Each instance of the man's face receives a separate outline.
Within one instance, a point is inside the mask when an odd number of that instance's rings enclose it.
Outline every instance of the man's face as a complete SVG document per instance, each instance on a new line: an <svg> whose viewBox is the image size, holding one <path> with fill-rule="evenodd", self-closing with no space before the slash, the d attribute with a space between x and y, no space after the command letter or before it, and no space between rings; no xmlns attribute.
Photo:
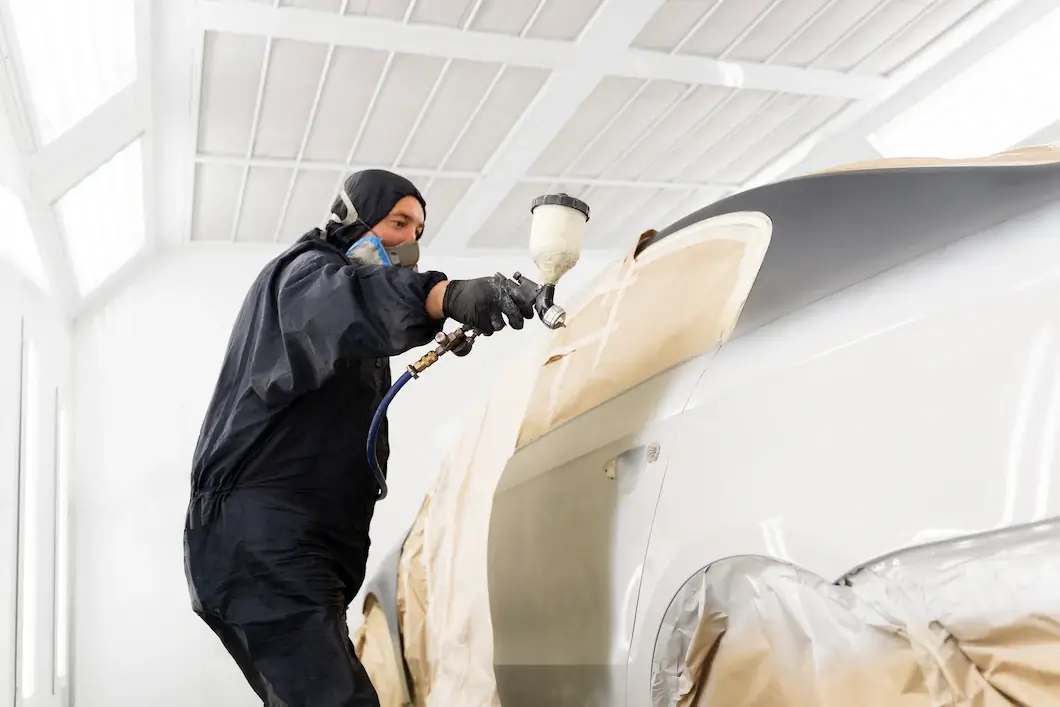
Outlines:
<svg viewBox="0 0 1060 707"><path fill-rule="evenodd" d="M372 233L379 237L385 246L392 247L402 243L414 240L423 233L425 217L424 211L419 201L414 196L407 196L398 201L386 217L372 228Z"/></svg>

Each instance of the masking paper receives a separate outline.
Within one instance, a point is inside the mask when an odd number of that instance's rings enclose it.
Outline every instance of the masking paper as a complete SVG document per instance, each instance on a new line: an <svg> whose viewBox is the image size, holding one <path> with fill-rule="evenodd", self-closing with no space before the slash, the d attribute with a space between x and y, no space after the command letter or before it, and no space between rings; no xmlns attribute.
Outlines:
<svg viewBox="0 0 1060 707"><path fill-rule="evenodd" d="M685 584L666 613L655 650L652 680L653 706L704 707L717 704L756 707L851 705L871 707L1050 707L1060 703L1060 524L1053 521L901 551L832 583L780 561L762 557L737 557L716 562Z"/></svg>
<svg viewBox="0 0 1060 707"><path fill-rule="evenodd" d="M399 676L400 663L396 661L389 630L383 610L374 596L367 596L363 606L363 622L354 633L353 642L355 651L366 670L377 692L381 707L405 707L406 703L404 699Z"/></svg>
<svg viewBox="0 0 1060 707"><path fill-rule="evenodd" d="M850 163L809 174L824 174L850 171L920 167L994 166L1028 166L1054 163L1060 161L1060 147L1047 145L1019 148L985 156L959 159L953 159L926 157L905 157L883 158Z"/></svg>
<svg viewBox="0 0 1060 707"><path fill-rule="evenodd" d="M431 707L499 707L493 666L493 640L488 591L487 558L489 525L494 493L510 458L517 450L562 424L682 361L712 349L731 332L768 246L772 223L761 213L740 212L720 216L689 226L634 257L635 245L594 283L582 304L568 312L567 327L549 335L545 349L533 350L502 377L471 413L460 437L445 457L438 477L403 549L399 585L404 651L412 677L416 704ZM386 670L370 671L373 681L387 679Z"/></svg>

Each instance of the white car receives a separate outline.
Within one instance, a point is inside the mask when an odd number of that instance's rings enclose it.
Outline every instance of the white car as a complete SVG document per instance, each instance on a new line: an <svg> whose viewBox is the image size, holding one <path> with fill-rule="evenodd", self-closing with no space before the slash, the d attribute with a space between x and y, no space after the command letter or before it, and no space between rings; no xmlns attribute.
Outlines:
<svg viewBox="0 0 1060 707"><path fill-rule="evenodd" d="M497 384L450 453L410 533L368 586L356 645L385 706L395 704L522 707L608 705L1060 705L1060 489L1060 151L1039 147L975 161L885 161L791 179L724 198L644 239L596 281L563 330Z"/></svg>

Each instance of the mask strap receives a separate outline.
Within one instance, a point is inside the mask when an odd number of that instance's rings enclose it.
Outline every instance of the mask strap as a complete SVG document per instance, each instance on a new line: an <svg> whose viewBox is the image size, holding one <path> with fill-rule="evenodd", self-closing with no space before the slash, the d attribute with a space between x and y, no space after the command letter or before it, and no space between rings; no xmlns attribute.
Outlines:
<svg viewBox="0 0 1060 707"><path fill-rule="evenodd" d="M346 214L345 218L341 218L336 214L332 212L318 228L322 233L322 237L326 237L326 228L328 223L333 222L342 225L347 225L360 220L358 212L351 199L344 187L340 192L339 196L346 208Z"/></svg>

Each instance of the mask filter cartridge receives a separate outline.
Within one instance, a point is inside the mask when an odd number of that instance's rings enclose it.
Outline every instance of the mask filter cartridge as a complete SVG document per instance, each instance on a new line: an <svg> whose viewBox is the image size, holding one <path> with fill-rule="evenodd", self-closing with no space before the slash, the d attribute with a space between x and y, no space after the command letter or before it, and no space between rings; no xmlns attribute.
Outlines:
<svg viewBox="0 0 1060 707"><path fill-rule="evenodd" d="M346 256L353 263L357 265L374 265L391 266L392 262L381 240L374 235L364 237L353 243L347 251Z"/></svg>
<svg viewBox="0 0 1060 707"><path fill-rule="evenodd" d="M362 238L353 243L347 251L346 256L354 265L377 265L409 268L418 271L419 245L415 240L389 247L385 246L377 236L369 235Z"/></svg>

